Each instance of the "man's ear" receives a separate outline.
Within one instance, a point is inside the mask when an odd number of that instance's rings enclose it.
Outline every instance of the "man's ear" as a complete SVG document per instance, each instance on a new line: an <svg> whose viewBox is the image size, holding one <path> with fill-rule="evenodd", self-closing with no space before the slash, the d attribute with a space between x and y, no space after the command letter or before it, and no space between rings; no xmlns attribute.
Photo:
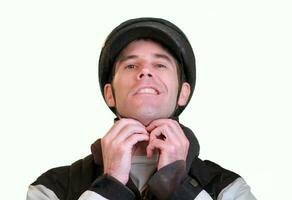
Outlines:
<svg viewBox="0 0 292 200"><path fill-rule="evenodd" d="M184 82L181 87L181 89L178 101L178 105L181 106L187 105L186 104L188 101L190 94L190 87L189 83L185 82Z"/></svg>
<svg viewBox="0 0 292 200"><path fill-rule="evenodd" d="M108 83L108 85L107 83L104 87L104 94L105 100L108 106L111 107L115 107L115 101L113 93L112 85Z"/></svg>

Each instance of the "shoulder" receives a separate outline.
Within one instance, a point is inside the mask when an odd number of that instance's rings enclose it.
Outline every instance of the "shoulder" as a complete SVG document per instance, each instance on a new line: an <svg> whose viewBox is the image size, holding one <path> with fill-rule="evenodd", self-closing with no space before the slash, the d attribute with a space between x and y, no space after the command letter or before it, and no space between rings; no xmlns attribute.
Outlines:
<svg viewBox="0 0 292 200"><path fill-rule="evenodd" d="M197 157L193 160L193 161L189 172L190 176L194 178L202 188L208 192L211 196L216 197L218 196L221 191L222 191L228 186L236 181L236 180L241 177L236 173L227 169L224 168L214 162L207 160L202 160Z"/></svg>
<svg viewBox="0 0 292 200"><path fill-rule="evenodd" d="M59 167L51 169L39 176L36 181L31 184L33 186L40 186L45 187L50 190L54 192L59 198L59 199L63 199L64 197L64 191L66 190L68 183L69 178L69 174L70 166L61 166L63 167Z"/></svg>
<svg viewBox="0 0 292 200"><path fill-rule="evenodd" d="M81 159L68 166L64 166L51 169L39 176L36 181L31 184L33 186L43 186L55 193L59 199L68 199L68 196L74 196L80 194L88 188L93 181L101 171L101 167L95 165L92 154L82 159Z"/></svg>

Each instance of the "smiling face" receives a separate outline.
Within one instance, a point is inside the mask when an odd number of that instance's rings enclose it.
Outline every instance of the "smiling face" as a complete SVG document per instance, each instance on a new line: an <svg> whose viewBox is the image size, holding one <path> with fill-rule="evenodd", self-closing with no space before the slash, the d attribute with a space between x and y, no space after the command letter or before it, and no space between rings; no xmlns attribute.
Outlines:
<svg viewBox="0 0 292 200"><path fill-rule="evenodd" d="M190 87L188 83L183 83L180 95L177 102L178 92L178 82L177 65L175 59L163 48L159 44L149 40L138 40L132 42L125 48L123 50L117 59L115 66L114 76L111 84L106 84L104 88L105 99L109 107L116 107L118 117L123 117L136 119L145 125L156 119L167 118L173 114L177 105L182 106L186 104L190 91Z"/></svg>

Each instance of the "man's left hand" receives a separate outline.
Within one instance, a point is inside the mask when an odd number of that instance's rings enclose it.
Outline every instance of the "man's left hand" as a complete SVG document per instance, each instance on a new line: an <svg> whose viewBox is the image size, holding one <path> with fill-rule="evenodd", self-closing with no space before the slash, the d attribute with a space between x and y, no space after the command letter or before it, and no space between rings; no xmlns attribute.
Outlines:
<svg viewBox="0 0 292 200"><path fill-rule="evenodd" d="M146 149L147 153L147 157L152 157L154 150L157 149L159 150L159 158L158 162L157 169L158 170L167 165L178 160L182 160L186 161L187 156L189 147L189 142L179 124L177 121L170 119L159 119L150 123L146 128L146 129L150 134L149 144Z"/></svg>

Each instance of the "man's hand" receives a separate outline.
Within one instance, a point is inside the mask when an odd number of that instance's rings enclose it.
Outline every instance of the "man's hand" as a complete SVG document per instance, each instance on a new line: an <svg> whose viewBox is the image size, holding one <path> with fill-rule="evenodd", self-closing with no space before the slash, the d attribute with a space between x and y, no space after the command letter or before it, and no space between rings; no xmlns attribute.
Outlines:
<svg viewBox="0 0 292 200"><path fill-rule="evenodd" d="M159 158L157 168L158 170L163 167L175 161L180 160L184 160L185 162L188 152L189 146L189 142L180 126L177 121L169 119L159 119L152 122L148 125L146 129L150 134L149 144L147 147L147 157L152 157L154 149L159 149Z"/></svg>
<svg viewBox="0 0 292 200"><path fill-rule="evenodd" d="M144 125L137 121L136 120L123 118L116 122L106 135L101 139L102 154L103 158L104 170L104 174L110 175L120 181L121 183L126 184L128 180L131 166L131 161L133 149L134 145L142 141L149 141L149 135Z"/></svg>

